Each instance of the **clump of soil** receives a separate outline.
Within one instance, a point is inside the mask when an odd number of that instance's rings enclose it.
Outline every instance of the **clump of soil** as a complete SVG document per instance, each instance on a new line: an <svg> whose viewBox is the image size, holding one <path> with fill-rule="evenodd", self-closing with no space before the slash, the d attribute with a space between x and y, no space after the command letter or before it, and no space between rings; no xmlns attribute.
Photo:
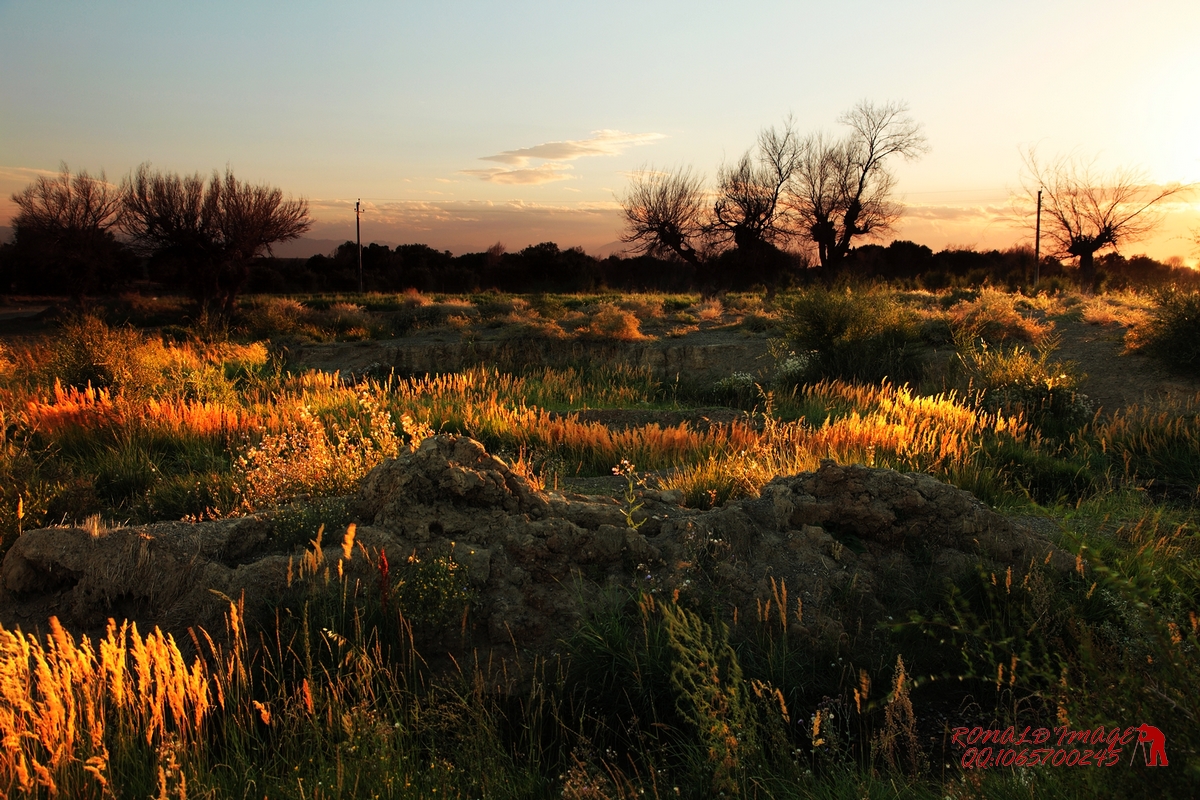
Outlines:
<svg viewBox="0 0 1200 800"><path fill-rule="evenodd" d="M428 559L451 557L461 568L475 598L462 633L440 643L458 655L485 659L549 652L574 630L587 608L611 593L647 592L749 619L758 603L784 585L804 604L802 633L836 641L844 631L897 613L897 586L918 587L964 576L980 567L1022 572L1047 559L1059 569L1070 569L1074 561L1041 534L1014 525L965 492L927 476L824 461L817 471L776 479L759 496L706 512L681 508L678 493L644 490L635 509L614 498L539 491L476 441L459 436L435 436L412 453L384 463L369 474L350 504L358 525L353 547L337 547L337 538L306 558L317 571L326 568L369 587L379 580L379 551ZM109 617L135 619L141 626L160 625L183 641L190 625L219 633L230 599L243 599L248 616L267 626L291 582L298 554L280 551L272 514L194 524L168 523L95 532L72 527L28 531L9 550L0 569L0 624L29 630L44 626L52 614L76 632L98 632Z"/></svg>

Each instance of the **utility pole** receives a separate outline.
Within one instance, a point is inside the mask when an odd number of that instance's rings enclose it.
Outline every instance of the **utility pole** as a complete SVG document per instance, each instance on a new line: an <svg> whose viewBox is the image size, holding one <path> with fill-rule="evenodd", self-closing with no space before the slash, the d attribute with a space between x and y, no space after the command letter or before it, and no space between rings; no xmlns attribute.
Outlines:
<svg viewBox="0 0 1200 800"><path fill-rule="evenodd" d="M363 292L362 252L360 219L361 211L361 200L357 200L355 208L356 216L356 236L358 256L358 267L359 289L360 296ZM1039 194L1039 204L1040 202L1040 192Z"/></svg>
<svg viewBox="0 0 1200 800"><path fill-rule="evenodd" d="M1036 231L1035 236L1035 288L1040 281L1040 222L1042 203L1042 197L1043 191L1039 189L1037 197Z"/></svg>

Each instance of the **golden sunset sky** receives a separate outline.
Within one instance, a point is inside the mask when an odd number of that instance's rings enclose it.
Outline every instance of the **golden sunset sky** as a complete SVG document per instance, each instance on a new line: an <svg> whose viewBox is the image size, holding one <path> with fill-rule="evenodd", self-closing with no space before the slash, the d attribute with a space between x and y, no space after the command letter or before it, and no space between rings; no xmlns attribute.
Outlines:
<svg viewBox="0 0 1200 800"><path fill-rule="evenodd" d="M269 182L311 202L314 240L353 239L355 199L363 198L363 242L422 243L461 254L501 241L512 251L547 239L597 253L618 240L621 227L616 198L640 165L690 165L709 177L752 145L759 130L793 114L800 131L837 130L837 116L860 100L906 102L928 138L930 152L919 161L894 165L907 214L893 235L932 246L1009 247L1029 239L1011 215L1009 196L1020 185L1021 149L1035 145L1044 157L1072 151L1098 158L1100 167L1138 166L1152 183L1200 182L1200 1L1047 0L988 3L930 0L839 2L399 2L319 3L31 2L0 0L0 226L14 214L9 195L63 162L116 180L142 161L180 173L232 167L240 179ZM1172 202L1157 235L1125 250L1197 263L1200 193Z"/></svg>

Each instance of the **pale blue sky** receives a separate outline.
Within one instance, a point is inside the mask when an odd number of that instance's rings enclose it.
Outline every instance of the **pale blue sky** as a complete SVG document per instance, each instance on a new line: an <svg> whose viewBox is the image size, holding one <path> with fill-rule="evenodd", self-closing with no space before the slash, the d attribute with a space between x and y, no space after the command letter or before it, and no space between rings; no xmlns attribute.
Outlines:
<svg viewBox="0 0 1200 800"><path fill-rule="evenodd" d="M182 173L231 166L241 178L272 183L310 200L318 223L312 235L340 239L353 233L353 201L368 202L364 240L420 241L459 252L502 240L512 249L546 239L595 249L620 235L612 197L639 164L691 164L711 177L723 158L736 159L761 129L793 113L801 130L836 129L836 116L861 99L906 101L924 127L932 151L918 163L898 165L899 190L913 209L897 234L931 245L1009 246L1022 235L1000 219L1020 172L1019 147L1038 143L1046 155L1073 149L1100 155L1103 165L1141 165L1153 181L1200 181L1200 2L1184 0L969 3L934 0L824 3L792 2L418 3L0 2L0 224L12 213L8 195L61 161L117 178L142 161ZM1135 250L1195 256L1185 232L1197 224L1194 208L1173 214L1160 237Z"/></svg>

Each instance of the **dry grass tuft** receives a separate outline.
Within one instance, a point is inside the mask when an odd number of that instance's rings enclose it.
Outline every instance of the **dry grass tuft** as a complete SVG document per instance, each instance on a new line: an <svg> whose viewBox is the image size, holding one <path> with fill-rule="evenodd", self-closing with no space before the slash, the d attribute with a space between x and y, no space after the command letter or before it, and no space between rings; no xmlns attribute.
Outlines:
<svg viewBox="0 0 1200 800"><path fill-rule="evenodd" d="M223 706L227 695L199 657L188 666L172 637L156 629L143 638L134 624L109 622L106 636L94 645L85 635L79 643L53 617L44 643L31 635L0 629L0 739L5 745L0 756L0 791L70 797L85 795L108 796L109 742L119 742L122 736L142 738L150 747L195 743L203 736L206 720L215 706Z"/></svg>
<svg viewBox="0 0 1200 800"><path fill-rule="evenodd" d="M602 303L587 329L587 334L598 339L630 342L631 341L642 341L650 338L641 332L639 319L632 313L609 303Z"/></svg>
<svg viewBox="0 0 1200 800"><path fill-rule="evenodd" d="M634 295L621 300L616 304L622 309L632 313L643 321L649 321L661 318L663 314L663 303L660 297L649 295Z"/></svg>
<svg viewBox="0 0 1200 800"><path fill-rule="evenodd" d="M699 319L703 321L718 321L724 313L724 308L722 302L718 299L708 299L694 306L695 312Z"/></svg>
<svg viewBox="0 0 1200 800"><path fill-rule="evenodd" d="M948 313L950 323L962 333L994 343L999 342L1018 341L1040 343L1053 329L1053 323L1038 321L1018 310L1016 296L999 290L985 287L975 301L961 301L952 306Z"/></svg>

